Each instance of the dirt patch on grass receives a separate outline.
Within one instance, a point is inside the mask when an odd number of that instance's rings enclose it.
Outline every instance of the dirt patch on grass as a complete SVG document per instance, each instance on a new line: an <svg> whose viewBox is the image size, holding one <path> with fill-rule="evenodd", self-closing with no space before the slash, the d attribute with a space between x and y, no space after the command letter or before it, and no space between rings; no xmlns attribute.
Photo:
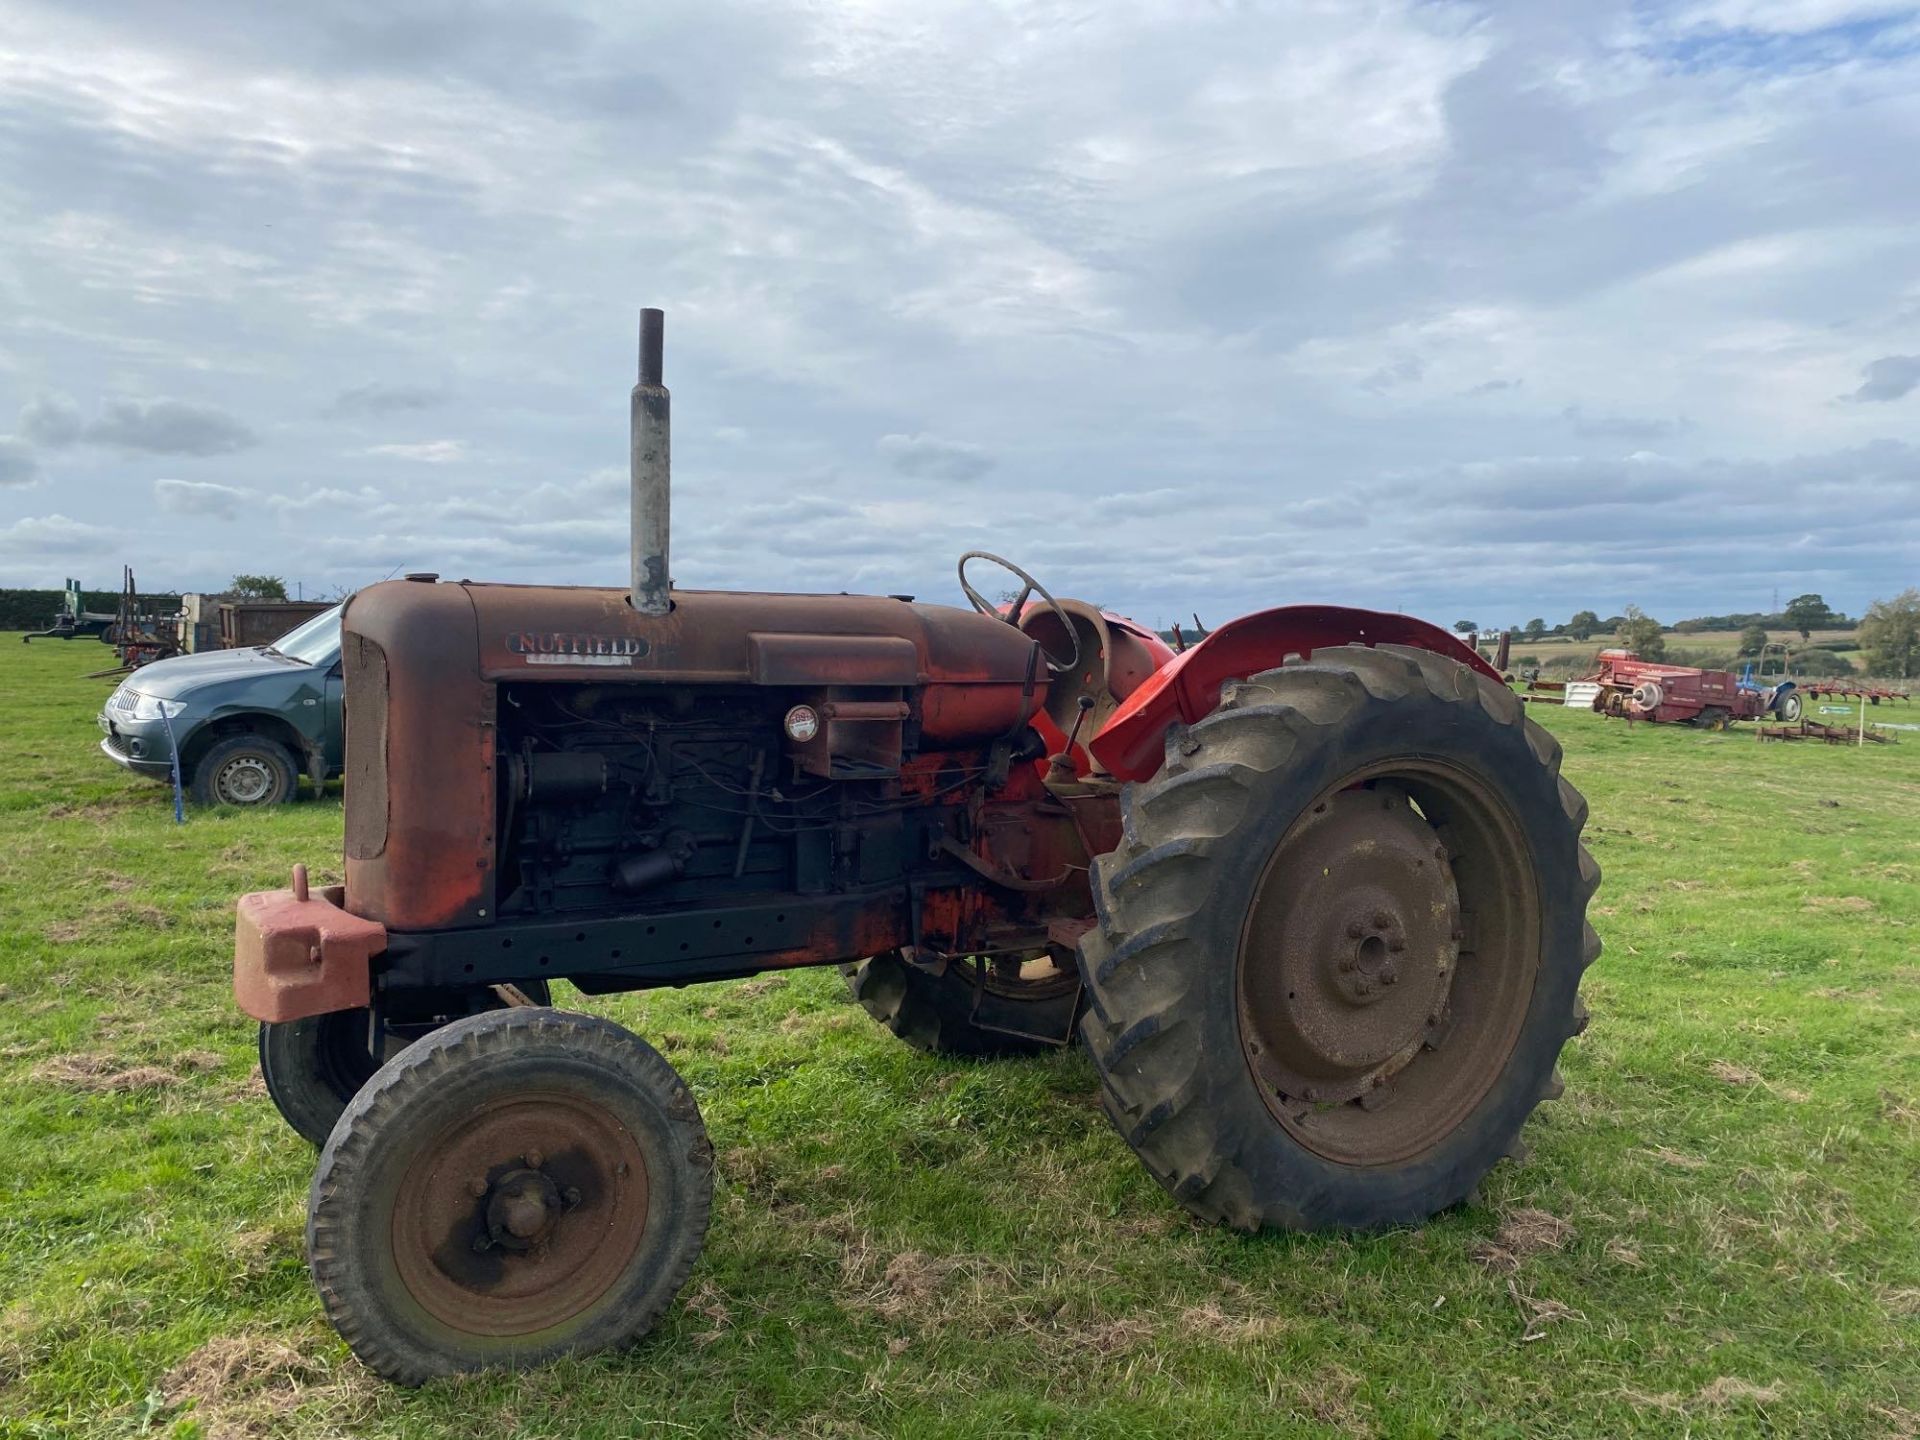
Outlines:
<svg viewBox="0 0 1920 1440"><path fill-rule="evenodd" d="M221 1069L225 1063L225 1057L219 1053L203 1049L189 1049L174 1057L174 1065L180 1069L200 1073L207 1073Z"/></svg>
<svg viewBox="0 0 1920 1440"><path fill-rule="evenodd" d="M1522 1208L1509 1213L1494 1236L1475 1245L1470 1252L1473 1259L1493 1270L1509 1272L1519 1269L1523 1261L1532 1256L1562 1249L1573 1237L1573 1227L1564 1220L1540 1209Z"/></svg>
<svg viewBox="0 0 1920 1440"><path fill-rule="evenodd" d="M734 992L741 997L751 999L778 989L785 988L788 982L784 976L770 975L740 983Z"/></svg>
<svg viewBox="0 0 1920 1440"><path fill-rule="evenodd" d="M1184 1309L1179 1318L1178 1331L1185 1336L1203 1336L1216 1343L1229 1345L1239 1343L1266 1340L1290 1328L1290 1323L1279 1315L1233 1314L1212 1302Z"/></svg>
<svg viewBox="0 0 1920 1440"><path fill-rule="evenodd" d="M723 1295L710 1281L704 1281L684 1300L684 1309L692 1316L698 1317L706 1322L706 1328L695 1332L691 1338L696 1345L703 1347L716 1343L732 1328L732 1317Z"/></svg>
<svg viewBox="0 0 1920 1440"><path fill-rule="evenodd" d="M55 820L76 819L96 820L110 818L145 807L146 796L129 794L81 803L59 803L49 806L44 813L46 818Z"/></svg>
<svg viewBox="0 0 1920 1440"><path fill-rule="evenodd" d="M168 1406L187 1409L209 1440L245 1440L286 1431L288 1416L302 1407L318 1401L345 1412L364 1400L373 1382L357 1374L338 1378L320 1358L281 1340L257 1336L222 1336L208 1341L165 1375L160 1388Z"/></svg>
<svg viewBox="0 0 1920 1440"><path fill-rule="evenodd" d="M73 1054L53 1057L35 1066L30 1073L31 1080L88 1093L117 1093L168 1088L180 1083L181 1077L169 1070L153 1065L128 1065L112 1056Z"/></svg>
<svg viewBox="0 0 1920 1440"><path fill-rule="evenodd" d="M931 1257L921 1251L899 1252L888 1261L881 1279L880 1291L874 1307L884 1317L890 1319L906 1318L930 1309L946 1282L961 1267L962 1261L952 1257Z"/></svg>
<svg viewBox="0 0 1920 1440"><path fill-rule="evenodd" d="M1726 1084L1738 1087L1748 1087L1762 1083L1762 1077L1756 1072L1729 1060L1716 1059L1708 1065L1708 1072L1713 1078Z"/></svg>
<svg viewBox="0 0 1920 1440"><path fill-rule="evenodd" d="M1864 913L1873 911L1877 908L1872 900L1857 896L1808 896L1803 903L1804 908L1816 911L1851 913Z"/></svg>
<svg viewBox="0 0 1920 1440"><path fill-rule="evenodd" d="M1757 1405L1777 1403L1783 1396L1783 1387L1777 1382L1761 1385L1733 1376L1721 1376L1703 1387L1695 1397L1695 1403L1709 1408L1722 1409L1737 1403L1751 1403Z"/></svg>
<svg viewBox="0 0 1920 1440"><path fill-rule="evenodd" d="M1680 1413L1704 1410L1722 1411L1741 1404L1761 1406L1776 1403L1784 1396L1784 1387L1778 1382L1762 1385L1735 1376L1721 1376L1705 1385L1691 1397L1671 1392L1652 1393L1629 1390L1623 1392L1629 1402L1640 1408Z"/></svg>

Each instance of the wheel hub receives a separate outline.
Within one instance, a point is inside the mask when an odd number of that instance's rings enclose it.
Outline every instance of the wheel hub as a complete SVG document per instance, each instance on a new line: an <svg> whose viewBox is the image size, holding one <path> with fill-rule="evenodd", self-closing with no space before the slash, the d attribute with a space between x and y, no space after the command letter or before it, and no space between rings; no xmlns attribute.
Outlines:
<svg viewBox="0 0 1920 1440"><path fill-rule="evenodd" d="M1334 793L1287 834L1270 865L1242 947L1241 1017L1250 1063L1271 1093L1298 1101L1337 1103L1361 1098L1384 1085L1415 1056L1444 1019L1459 954L1460 908L1446 848L1403 791L1383 785Z"/></svg>
<svg viewBox="0 0 1920 1440"><path fill-rule="evenodd" d="M217 786L220 793L232 803L247 804L256 802L268 792L272 785L272 774L262 761L250 756L240 756L229 762L220 773Z"/></svg>
<svg viewBox="0 0 1920 1440"><path fill-rule="evenodd" d="M518 1251L531 1249L545 1238L567 1206L559 1186L551 1177L536 1169L520 1168L509 1171L487 1189L485 1216L487 1243ZM573 1193L576 1204L580 1194L576 1188Z"/></svg>
<svg viewBox="0 0 1920 1440"><path fill-rule="evenodd" d="M423 1308L443 1323L479 1335L528 1334L558 1323L590 1306L624 1269L646 1233L650 1191L645 1161L634 1136L613 1114L567 1095L535 1093L461 1116L421 1148L400 1186L393 1209L393 1254L400 1281Z"/></svg>

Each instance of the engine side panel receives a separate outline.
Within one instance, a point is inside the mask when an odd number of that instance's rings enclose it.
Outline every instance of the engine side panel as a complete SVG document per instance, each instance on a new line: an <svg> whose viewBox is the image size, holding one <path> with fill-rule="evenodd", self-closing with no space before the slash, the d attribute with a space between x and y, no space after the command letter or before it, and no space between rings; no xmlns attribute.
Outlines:
<svg viewBox="0 0 1920 1440"><path fill-rule="evenodd" d="M1033 952L1090 915L1084 837L1110 829L1111 794L1065 806L1040 784L1040 743L1029 728L1049 679L1032 641L997 619L870 597L676 595L674 613L659 620L635 615L620 592L397 582L364 590L347 613L348 907L387 929L380 983L439 987L559 975L606 990L854 958L905 945L931 955ZM812 740L788 737L783 721L794 704L813 706L822 720Z"/></svg>

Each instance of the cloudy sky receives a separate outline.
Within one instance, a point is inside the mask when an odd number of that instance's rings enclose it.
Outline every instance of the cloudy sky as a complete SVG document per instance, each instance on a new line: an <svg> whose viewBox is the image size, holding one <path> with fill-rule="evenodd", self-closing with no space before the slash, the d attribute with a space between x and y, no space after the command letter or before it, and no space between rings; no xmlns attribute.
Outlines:
<svg viewBox="0 0 1920 1440"><path fill-rule="evenodd" d="M210 587L240 569L330 588L417 568L482 579L624 582L626 426L638 306L666 308L676 456L674 577L680 585L955 593L951 557L974 546L1010 554L1052 587L1157 620L1319 599L1496 623L1639 603L1667 620L1816 590L1847 611L1920 580L1920 12L1880 0L1286 5L1202 0L705 0L698 6L451 0L5 0L0 47L0 584L114 583L125 560L149 587Z"/></svg>

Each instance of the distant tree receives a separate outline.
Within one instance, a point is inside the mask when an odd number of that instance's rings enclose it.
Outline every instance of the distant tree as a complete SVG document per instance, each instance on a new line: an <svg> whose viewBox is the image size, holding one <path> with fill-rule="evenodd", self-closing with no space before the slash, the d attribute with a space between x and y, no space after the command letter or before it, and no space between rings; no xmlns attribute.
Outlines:
<svg viewBox="0 0 1920 1440"><path fill-rule="evenodd" d="M1738 654L1742 656L1759 656L1769 641L1769 633L1762 625L1752 625L1741 632Z"/></svg>
<svg viewBox="0 0 1920 1440"><path fill-rule="evenodd" d="M241 599L284 601L289 599L284 581L278 576L253 575L241 574L233 577L228 588L230 593Z"/></svg>
<svg viewBox="0 0 1920 1440"><path fill-rule="evenodd" d="M1537 639L1545 635L1547 627L1543 618L1535 618L1527 621L1523 629L1525 636L1530 639Z"/></svg>
<svg viewBox="0 0 1920 1440"><path fill-rule="evenodd" d="M1836 617L1821 596L1817 594L1806 594L1792 598L1785 607L1783 613L1788 623L1798 630L1804 640L1809 638L1813 629L1830 627Z"/></svg>
<svg viewBox="0 0 1920 1440"><path fill-rule="evenodd" d="M1894 678L1904 678L1920 675L1920 589L1909 588L1890 600L1875 600L1858 627L1858 639L1870 674Z"/></svg>
<svg viewBox="0 0 1920 1440"><path fill-rule="evenodd" d="M1586 641L1601 627L1600 617L1592 610L1581 610L1572 616L1566 627L1569 634L1578 641Z"/></svg>
<svg viewBox="0 0 1920 1440"><path fill-rule="evenodd" d="M1453 625L1453 629L1456 633L1465 634L1477 632L1479 628L1478 623L1472 620L1457 620Z"/></svg>
<svg viewBox="0 0 1920 1440"><path fill-rule="evenodd" d="M1643 659L1657 661L1664 657L1665 651L1664 627L1655 619L1645 614L1638 606L1629 605L1620 620L1616 634L1618 643Z"/></svg>

